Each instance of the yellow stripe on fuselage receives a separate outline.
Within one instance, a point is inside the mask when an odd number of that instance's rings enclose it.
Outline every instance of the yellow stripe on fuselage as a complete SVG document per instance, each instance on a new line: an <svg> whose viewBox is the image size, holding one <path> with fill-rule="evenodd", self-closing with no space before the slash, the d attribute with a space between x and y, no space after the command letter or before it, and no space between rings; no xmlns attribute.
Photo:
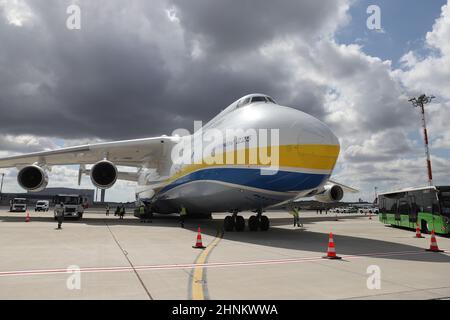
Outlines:
<svg viewBox="0 0 450 320"><path fill-rule="evenodd" d="M169 183L181 177L198 170L206 168L222 166L248 166L263 167L268 166L281 168L282 167L301 169L332 171L336 163L340 149L339 145L324 145L313 144L309 145L287 145L271 147L249 148L239 150L235 150L203 159L202 163L185 165L181 170L170 177L166 182ZM267 155L267 159L262 159L261 155ZM278 157L270 158L278 152ZM266 160L270 160L269 164Z"/></svg>

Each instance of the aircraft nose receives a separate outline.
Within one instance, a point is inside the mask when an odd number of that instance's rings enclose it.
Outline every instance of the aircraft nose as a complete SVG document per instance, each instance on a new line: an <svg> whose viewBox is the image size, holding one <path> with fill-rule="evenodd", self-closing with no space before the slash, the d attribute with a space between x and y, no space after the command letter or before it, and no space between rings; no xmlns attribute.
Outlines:
<svg viewBox="0 0 450 320"><path fill-rule="evenodd" d="M339 140L329 127L324 123L316 118L300 111L293 121L293 128L295 128L297 139L297 162L299 166L320 172L330 174L334 168L339 155L340 147Z"/></svg>
<svg viewBox="0 0 450 320"><path fill-rule="evenodd" d="M332 131L326 124L314 117L307 115L307 117L302 119L297 125L298 133L298 144L311 144L322 145L339 146L340 144L338 139Z"/></svg>
<svg viewBox="0 0 450 320"><path fill-rule="evenodd" d="M291 128L286 131L297 138L297 145L322 145L335 146L339 147L339 140L327 125L318 119L308 114L296 109L288 109L280 110L281 114L285 110L285 115L278 114L285 120L285 128Z"/></svg>

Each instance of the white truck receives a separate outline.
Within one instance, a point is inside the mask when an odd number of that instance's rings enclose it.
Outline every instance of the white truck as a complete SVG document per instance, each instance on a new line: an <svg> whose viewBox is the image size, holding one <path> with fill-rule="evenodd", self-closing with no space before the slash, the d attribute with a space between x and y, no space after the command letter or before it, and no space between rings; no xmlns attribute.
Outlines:
<svg viewBox="0 0 450 320"><path fill-rule="evenodd" d="M27 209L27 203L25 198L14 198L14 199L10 201L10 212L25 212Z"/></svg>
<svg viewBox="0 0 450 320"><path fill-rule="evenodd" d="M84 208L83 198L79 195L73 194L59 194L54 199L55 208L54 219L57 220L56 214L56 210L63 202L64 212L64 218L75 218L79 220L83 218Z"/></svg>
<svg viewBox="0 0 450 320"><path fill-rule="evenodd" d="M41 211L45 212L49 210L49 201L47 200L38 200L36 203L35 207L35 211Z"/></svg>

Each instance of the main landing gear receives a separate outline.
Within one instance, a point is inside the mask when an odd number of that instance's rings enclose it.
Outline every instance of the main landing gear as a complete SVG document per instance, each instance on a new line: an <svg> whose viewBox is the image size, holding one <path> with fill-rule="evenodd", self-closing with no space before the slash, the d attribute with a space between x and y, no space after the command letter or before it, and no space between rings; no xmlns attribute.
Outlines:
<svg viewBox="0 0 450 320"><path fill-rule="evenodd" d="M248 227L250 231L256 231L259 229L262 231L268 231L270 224L269 217L262 215L262 210L258 210L256 215L251 216L248 221ZM224 220L224 230L229 232L234 230L239 231L245 231L245 221L243 217L238 215L238 212L233 212L231 216L226 216Z"/></svg>
<svg viewBox="0 0 450 320"><path fill-rule="evenodd" d="M237 231L244 231L245 229L245 221L243 217L238 215L238 211L232 212L232 216L226 216L224 220L224 227L225 231L233 231L234 229Z"/></svg>

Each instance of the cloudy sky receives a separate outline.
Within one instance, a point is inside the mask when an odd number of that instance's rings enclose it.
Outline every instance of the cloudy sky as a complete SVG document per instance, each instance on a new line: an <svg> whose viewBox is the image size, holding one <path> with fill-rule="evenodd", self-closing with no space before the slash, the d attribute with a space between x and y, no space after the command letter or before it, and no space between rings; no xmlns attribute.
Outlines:
<svg viewBox="0 0 450 320"><path fill-rule="evenodd" d="M427 108L435 184L450 184L450 40L450 0L383 1L343 0L221 1L201 0L79 0L0 0L0 156L105 140L137 138L170 133L177 128L192 129L194 120L208 120L233 101L247 93L262 92L273 96L279 103L303 110L325 121L340 138L342 148L334 179L361 189L360 198L372 201L375 187L380 191L415 185L425 185L427 181L419 113L408 104L408 98L424 93L436 95L434 102ZM77 169L73 167L57 167L51 172L49 186L76 186ZM132 183L120 182L107 193L107 199L124 201L134 199ZM66 27L67 7L75 3L81 8L81 30L70 30ZM368 5L379 5L381 16L381 30L372 30L367 27ZM4 192L20 191L16 182L16 170L6 170ZM85 177L81 186L91 187L89 178Z"/></svg>

